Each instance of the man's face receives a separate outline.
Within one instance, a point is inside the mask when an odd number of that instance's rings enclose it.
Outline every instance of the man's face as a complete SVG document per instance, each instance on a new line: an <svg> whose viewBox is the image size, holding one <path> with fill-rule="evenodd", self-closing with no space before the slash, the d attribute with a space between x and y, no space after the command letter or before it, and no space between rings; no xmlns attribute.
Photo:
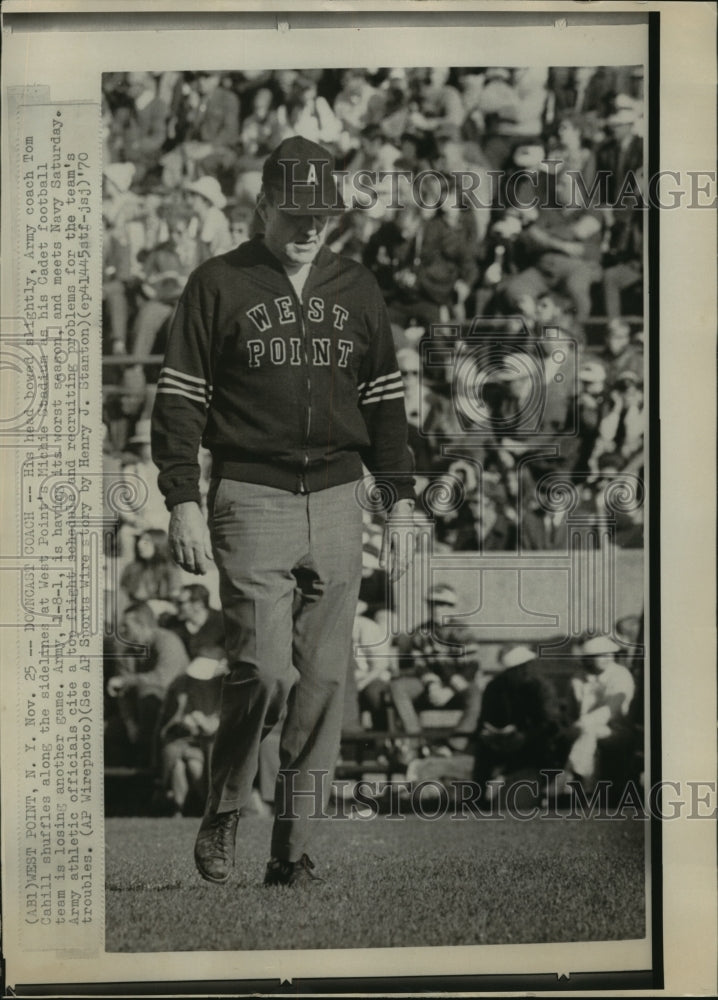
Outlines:
<svg viewBox="0 0 718 1000"><path fill-rule="evenodd" d="M186 234L188 226L186 221L182 220L178 220L171 225L169 234L171 243L175 246L181 244Z"/></svg>
<svg viewBox="0 0 718 1000"><path fill-rule="evenodd" d="M148 74L140 72L133 72L128 74L127 80L129 93L132 98L136 98L142 95L146 89L152 89L152 77Z"/></svg>
<svg viewBox="0 0 718 1000"><path fill-rule="evenodd" d="M188 593L183 591L178 596L175 601L178 611L178 617L181 621L185 621L191 619L191 610L192 602Z"/></svg>
<svg viewBox="0 0 718 1000"><path fill-rule="evenodd" d="M481 495L474 498L469 502L469 507L478 531L489 531L497 521L497 510L496 506L492 500L482 493Z"/></svg>
<svg viewBox="0 0 718 1000"><path fill-rule="evenodd" d="M256 93L253 105L255 114L261 117L266 116L270 109L272 101L272 92L264 87Z"/></svg>
<svg viewBox="0 0 718 1000"><path fill-rule="evenodd" d="M143 621L140 617L132 613L127 613L123 619L123 626L121 632L128 640L129 642L141 645L149 645L153 637L154 629Z"/></svg>
<svg viewBox="0 0 718 1000"><path fill-rule="evenodd" d="M210 94L217 87L219 80L218 76L211 74L203 74L198 77L197 80L199 92L203 95Z"/></svg>
<svg viewBox="0 0 718 1000"><path fill-rule="evenodd" d="M583 394L595 397L599 397L605 392L605 381L588 381L581 379L581 390Z"/></svg>
<svg viewBox="0 0 718 1000"><path fill-rule="evenodd" d="M628 347L630 339L630 335L628 331L622 328L617 328L610 331L607 340L607 346L611 354L615 356L619 355Z"/></svg>
<svg viewBox="0 0 718 1000"><path fill-rule="evenodd" d="M536 317L539 322L543 324L549 324L558 317L558 309L556 304L550 296L545 296L538 299L536 303Z"/></svg>
<svg viewBox="0 0 718 1000"><path fill-rule="evenodd" d="M202 220L205 218L211 206L210 204L203 196L196 192L191 192L189 196L189 205L196 216Z"/></svg>
<svg viewBox="0 0 718 1000"><path fill-rule="evenodd" d="M150 560L155 553L155 546L151 535L143 534L138 538L136 551L139 559Z"/></svg>
<svg viewBox="0 0 718 1000"><path fill-rule="evenodd" d="M179 619L199 626L203 624L207 616L205 606L201 600L193 600L188 592L181 592L176 601Z"/></svg>
<svg viewBox="0 0 718 1000"><path fill-rule="evenodd" d="M283 211L267 199L264 208L265 230L265 243L270 250L283 264L296 267L312 263L323 245L326 235L329 217L321 215L294 215Z"/></svg>

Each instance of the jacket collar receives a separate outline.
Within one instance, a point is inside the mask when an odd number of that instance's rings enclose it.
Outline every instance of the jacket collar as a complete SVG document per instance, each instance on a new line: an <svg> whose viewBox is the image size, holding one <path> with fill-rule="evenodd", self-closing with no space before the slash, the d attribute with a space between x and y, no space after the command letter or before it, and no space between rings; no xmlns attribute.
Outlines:
<svg viewBox="0 0 718 1000"><path fill-rule="evenodd" d="M280 261L271 252L266 245L263 235L258 234L249 241L249 245L253 247L254 251L257 255L257 259L268 266L286 275L285 269ZM332 251L323 245L312 263L312 269L325 269L331 266L337 260L337 255Z"/></svg>

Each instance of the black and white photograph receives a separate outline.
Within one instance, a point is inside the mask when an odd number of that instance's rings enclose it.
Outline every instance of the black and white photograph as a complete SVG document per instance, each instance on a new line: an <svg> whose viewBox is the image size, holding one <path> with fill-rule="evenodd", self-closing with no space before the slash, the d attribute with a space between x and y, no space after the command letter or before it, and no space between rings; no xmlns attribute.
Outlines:
<svg viewBox="0 0 718 1000"><path fill-rule="evenodd" d="M105 467L136 485L143 502L118 523L105 664L105 763L108 842L107 947L124 950L331 948L644 939L650 934L646 900L646 823L642 820L646 767L644 655L648 323L644 258L647 213L639 201L646 160L646 64L619 66L461 66L110 73L103 77L103 427ZM301 891L318 918L288 940L280 916ZM136 919L140 882L170 905L152 908L152 931ZM225 884L235 888L221 932L208 919ZM336 924L329 917L354 886L363 890ZM489 882L498 907L476 890ZM190 884L197 892L192 909L183 906ZM607 825L594 809L619 817Z"/></svg>
<svg viewBox="0 0 718 1000"><path fill-rule="evenodd" d="M21 733L13 791L20 803L19 946L50 955L53 927L68 954L82 956L81 923L89 925L85 956L98 980L267 993L279 987L359 992L553 990L564 973L576 990L662 990L668 901L677 890L664 862L680 826L687 841L705 831L716 789L708 769L675 770L676 688L681 636L665 607L681 591L671 571L679 505L665 489L683 461L662 395L686 361L673 342L677 303L664 304L664 286L685 239L667 208L706 207L711 160L699 159L690 178L667 158L665 32L657 11L614 4L600 16L570 3L535 12L348 13L346 21L308 4L302 10L226 13L166 32L119 18L92 61L84 98L55 84L9 93L18 204L10 219L21 254L0 341L25 394L4 419L19 478L17 566L24 672L13 691ZM710 541L705 515L683 505L687 552Z"/></svg>

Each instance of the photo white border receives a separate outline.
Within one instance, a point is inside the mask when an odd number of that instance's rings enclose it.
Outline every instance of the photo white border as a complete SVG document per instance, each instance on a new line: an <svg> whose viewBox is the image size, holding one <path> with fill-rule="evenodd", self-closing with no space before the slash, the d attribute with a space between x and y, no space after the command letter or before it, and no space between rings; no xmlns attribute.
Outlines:
<svg viewBox="0 0 718 1000"><path fill-rule="evenodd" d="M715 476L715 210L661 212L660 316L661 489L661 678L664 780L716 780L714 630ZM4 33L3 85L49 84L54 101L98 98L100 73L113 70L199 68L216 67L364 65L366 47L372 49L371 65L528 65L539 59L532 28L481 28L483 50L465 29L442 28L441 58L437 56L436 29L334 28L316 32L292 27L292 12L367 12L366 4L214 3L215 13L271 11L290 28L250 29L245 39L231 31L202 30L202 46L191 31L163 31L160 49L156 33L147 30ZM553 13L559 23L539 50L542 65L581 64L579 56L568 62L566 40L573 32L579 53L588 42L586 25L571 26L571 16L661 12L661 168L681 171L715 169L715 7L704 3L563 3L427 3L382 4L404 18L436 11L447 14L507 12L517 16ZM340 951L171 954L172 979L279 979L357 975L370 968L372 976L562 972L622 968L631 942L423 949ZM666 993L712 994L716 978L716 888L714 821L675 820L663 824L664 878L663 893ZM161 968L169 956L110 954L81 960L36 953L7 955L9 984L40 982L164 981ZM634 63L635 35L645 28L603 26L605 48L591 46L592 64ZM53 18L65 13L92 14L93 3L37 4L10 0L3 6L3 18L26 11ZM102 4L102 13L179 12L210 18L210 11L191 3ZM12 720L4 716L3 760L13 739ZM3 272L3 302L12 302L11 267ZM2 636L4 669L11 669L11 648ZM8 177L8 149L3 144L4 177ZM401 59L394 34L401 29ZM526 58L517 39L525 34ZM6 926L12 918L3 899Z"/></svg>

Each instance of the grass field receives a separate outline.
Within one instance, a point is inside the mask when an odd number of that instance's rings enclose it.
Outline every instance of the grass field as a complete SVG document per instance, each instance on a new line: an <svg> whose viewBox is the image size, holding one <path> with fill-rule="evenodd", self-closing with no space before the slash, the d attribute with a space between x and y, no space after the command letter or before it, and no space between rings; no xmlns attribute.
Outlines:
<svg viewBox="0 0 718 1000"><path fill-rule="evenodd" d="M458 945L639 939L645 935L644 824L641 820L584 818L576 822L554 817L522 822L511 818L426 821L415 817L318 822L314 859L325 882L306 893L261 886L272 819L254 815L240 820L236 869L227 885L205 884L195 872L192 854L198 820L113 818L106 821L106 951L267 950Z"/></svg>

